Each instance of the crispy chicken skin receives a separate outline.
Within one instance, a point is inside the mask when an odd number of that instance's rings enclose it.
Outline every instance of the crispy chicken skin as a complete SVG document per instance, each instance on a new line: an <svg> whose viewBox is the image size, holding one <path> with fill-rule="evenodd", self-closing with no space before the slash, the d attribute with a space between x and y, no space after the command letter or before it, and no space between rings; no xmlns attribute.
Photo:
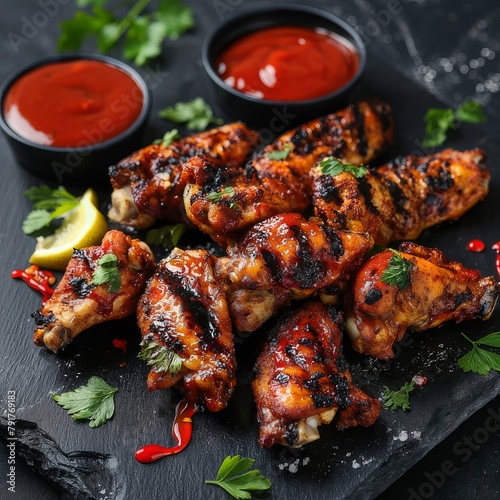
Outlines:
<svg viewBox="0 0 500 500"><path fill-rule="evenodd" d="M181 358L182 368L177 374L166 371L160 371L153 365L148 377L147 384L148 390L164 389L175 385L184 395L189 402L203 405L209 410L215 412L225 408L234 390L236 363L233 343L232 326L229 316L225 294L215 279L213 272L214 259L204 250L182 250L175 248L168 257L159 263L156 270L138 304L137 317L143 340L147 342L153 342L173 352Z"/></svg>
<svg viewBox="0 0 500 500"><path fill-rule="evenodd" d="M379 416L380 404L378 400L367 395L353 384L347 363L342 354L342 333L344 324L342 314L331 306L326 306L319 302L309 302L295 311L283 315L262 351L256 363L256 377L252 385L254 396L256 401L259 426L259 445L268 448L275 444L298 447L319 438L318 425L330 423L337 413L337 428L372 425Z"/></svg>
<svg viewBox="0 0 500 500"><path fill-rule="evenodd" d="M302 212L310 203L312 194L308 172L318 161L327 156L336 156L347 162L358 164L370 162L380 155L392 142L393 124L391 109L387 103L376 100L358 102L336 113L309 122L286 133L258 152L248 164L244 173L227 181L228 176L220 175L210 183L210 188L199 182L188 185L184 195L186 214L193 223L224 247L229 240L235 240L241 232L256 223L279 213L288 212ZM229 187L232 193L215 200L209 194L227 191ZM286 158L277 159L273 156L277 153L285 154Z"/></svg>
<svg viewBox="0 0 500 500"><path fill-rule="evenodd" d="M158 219L167 219L174 222L183 220L184 214L182 197L186 182L183 172L183 165L188 159L201 154L205 154L223 163L229 175L235 175L244 164L248 156L258 142L258 134L248 128L243 123L237 122L177 140L167 147L163 144L152 144L134 153L110 168L109 173L112 186L114 190L112 194L112 207L108 215L113 220L119 223L132 226L138 229L150 227Z"/></svg>
<svg viewBox="0 0 500 500"><path fill-rule="evenodd" d="M36 326L34 341L37 346L45 346L54 352L64 347L81 332L94 325L105 321L123 318L135 312L137 302L148 278L154 270L154 257L148 246L143 242L126 235L120 231L112 230L105 233L101 245L73 251L73 256L68 265L65 273L51 298L33 316ZM94 270L98 267L97 261L106 254L114 254L117 258L117 266L121 280L120 290L115 293L109 293L109 284L96 285L92 284Z"/></svg>
<svg viewBox="0 0 500 500"><path fill-rule="evenodd" d="M372 243L370 237L364 234L335 230L315 217L309 221L297 212L277 215L257 224L244 235L238 243L230 244L227 249L227 256L217 259L216 270L221 282L226 281L227 285L231 316L237 329L245 331L253 331L292 300L298 300L323 292L335 294L348 282L352 274L362 263L365 252L371 248Z"/></svg>
<svg viewBox="0 0 500 500"><path fill-rule="evenodd" d="M335 176L323 175L319 166L311 170L311 177L314 194L313 199L315 214L330 223L333 227L357 231L365 231L372 235L375 243L384 245L391 241L412 240L417 238L424 229L441 222L453 220L459 217L487 195L490 172L484 167L485 153L479 149L461 152L448 149L428 157L408 156L396 161L371 170L361 178L356 178L351 173L345 172Z"/></svg>
<svg viewBox="0 0 500 500"><path fill-rule="evenodd" d="M351 339L354 349L361 353L368 354L380 359L390 359L393 355L392 345L401 339L406 331L423 331L440 325L446 321L453 321L457 323L464 320L478 319L485 320L489 318L495 306L498 296L499 286L493 277L481 278L479 271L465 268L462 264L448 260L439 250L427 248L406 241L399 246L400 255L410 262L410 285L403 289L382 281L382 276L394 254L391 250L387 249L368 260L357 273L352 285L352 294L347 300L348 317L347 322L347 331Z"/></svg>

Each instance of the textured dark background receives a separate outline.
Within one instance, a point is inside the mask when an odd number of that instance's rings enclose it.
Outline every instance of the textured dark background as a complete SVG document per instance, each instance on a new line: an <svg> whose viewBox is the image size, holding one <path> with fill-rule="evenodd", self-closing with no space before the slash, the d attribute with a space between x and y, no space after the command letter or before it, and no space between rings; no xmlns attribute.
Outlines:
<svg viewBox="0 0 500 500"><path fill-rule="evenodd" d="M133 451L146 442L167 442L177 396L170 392L147 394L143 383L148 369L136 360L138 336L133 319L94 329L57 356L35 347L30 340L33 327L29 314L39 306L40 297L9 277L11 269L24 267L35 243L21 233L20 226L30 206L20 193L41 180L17 167L2 136L0 140L1 170L0 195L3 223L0 232L0 297L4 323L0 337L0 410L5 410L7 391L16 390L17 417L38 423L66 452L85 451L112 454L109 472L119 486L113 491L98 487L96 498L164 499L227 498L223 491L204 485L202 480L214 477L222 458L231 453L255 458L257 467L274 482L270 493L263 498L331 499L336 498L417 498L412 491L423 497L448 498L498 498L500 433L486 430L493 414L500 413L500 377L464 374L456 368L456 359L468 348L457 332L466 331L475 337L500 329L499 311L487 324L470 323L415 337L390 364L371 363L347 350L356 379L371 393L378 395L384 383L396 389L417 372L427 375L430 383L414 394L412 412L384 412L374 428L337 432L332 428L321 428L322 439L296 454L282 449L260 451L255 442L257 430L249 391L250 371L257 342L247 341L239 351L240 374L239 387L227 410L217 415L196 415L193 442L183 454L146 466L134 462ZM421 243L441 247L448 255L489 274L494 274L494 255L489 246L499 240L500 178L498 167L500 128L499 70L500 8L495 0L474 1L432 0L320 1L306 2L337 14L358 29L367 45L370 62L366 76L352 98L379 95L393 103L397 120L396 143L390 156L422 150L423 118L426 108L440 104L457 105L472 96L485 104L489 119L486 127L461 126L449 144L458 148L485 147L493 173L490 198L458 222L428 231L421 237ZM210 28L234 12L258 3L247 0L184 1L195 9L196 28L176 42L168 42L163 57L143 71L154 87L153 114L144 143L161 135L170 125L154 117L155 112L162 107L201 95L213 104L213 95L200 64L200 43ZM73 15L72 2L56 1L57 11L16 51L8 40L9 33L21 34L24 25L41 11L41 2L18 0L5 6L0 21L0 81L24 64L55 53L59 22ZM51 400L50 395L74 389L93 375L99 375L121 390L116 397L116 416L108 423L95 431L73 421ZM6 447L0 445L0 498L49 500L62 497L51 484L39 477L18 457L16 464L16 494L7 491ZM489 247L483 254L469 254L463 247L471 237L483 238ZM111 346L112 338L119 336L130 340L127 356ZM101 188L101 201L104 211L110 195L106 185ZM442 474L443 465L452 462L454 474ZM215 104L216 115L224 116ZM127 367L118 366L125 359Z"/></svg>

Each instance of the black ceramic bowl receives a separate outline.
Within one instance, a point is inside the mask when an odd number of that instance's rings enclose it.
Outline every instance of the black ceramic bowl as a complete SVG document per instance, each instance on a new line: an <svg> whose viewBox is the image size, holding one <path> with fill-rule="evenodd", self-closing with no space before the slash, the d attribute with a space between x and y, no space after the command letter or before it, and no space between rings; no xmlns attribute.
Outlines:
<svg viewBox="0 0 500 500"><path fill-rule="evenodd" d="M241 11L216 27L205 39L202 50L202 60L204 67L214 86L218 103L235 119L239 119L253 125L265 126L276 120L289 121L285 125L293 125L305 120L325 115L345 105L350 91L363 73L366 61L366 49L360 37L352 27L337 17L325 11L313 7L289 4L263 6ZM219 75L215 66L215 62L222 51L236 40L250 33L267 28L285 25L312 28L323 28L344 38L353 46L358 55L359 63L356 74L344 87L315 99L299 101L279 101L260 99L239 91L225 83Z"/></svg>
<svg viewBox="0 0 500 500"><path fill-rule="evenodd" d="M144 79L133 69L125 63L107 56L92 54L68 54L45 58L26 66L9 76L0 88L0 126L4 133L18 163L30 171L45 178L66 184L84 183L96 186L107 182L108 167L135 150L139 149L151 106L151 93ZM77 147L56 147L38 144L29 140L15 132L8 123L4 114L4 102L12 85L25 74L47 64L75 60L82 60L99 61L112 66L130 76L143 94L143 101L141 110L131 125L119 134L101 142L91 143L91 139ZM95 133L94 137L98 138L99 134ZM89 131L89 138L93 135Z"/></svg>

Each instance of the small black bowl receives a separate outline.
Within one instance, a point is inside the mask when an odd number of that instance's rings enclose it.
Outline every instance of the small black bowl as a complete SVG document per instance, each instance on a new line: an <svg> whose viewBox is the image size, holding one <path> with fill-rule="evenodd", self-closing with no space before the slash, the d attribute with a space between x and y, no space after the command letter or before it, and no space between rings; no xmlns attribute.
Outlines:
<svg viewBox="0 0 500 500"><path fill-rule="evenodd" d="M10 75L0 88L0 127L4 133L18 163L31 172L50 180L66 184L79 184L83 183L98 186L104 183L108 183L108 167L135 150L139 149L151 107L151 92L143 78L132 68L123 62L107 56L92 54L67 54L48 57L30 64ZM55 147L35 143L15 132L10 126L4 115L4 102L12 84L25 74L47 64L74 60L87 60L103 62L120 70L132 78L143 94L143 103L141 111L135 120L126 130L115 136L102 142L88 143L79 147Z"/></svg>
<svg viewBox="0 0 500 500"><path fill-rule="evenodd" d="M292 4L277 4L243 10L216 27L205 39L202 49L202 59L203 65L215 89L217 100L227 113L234 118L256 126L271 126L277 119L281 125L292 126L298 123L330 113L346 104L349 93L364 71L366 60L366 51L364 43L354 29L336 16L317 8ZM326 29L342 37L352 44L358 54L359 64L356 74L345 86L331 93L314 99L299 101L277 101L260 99L241 92L225 83L215 68L215 62L222 50L238 39L252 32L264 29L284 25Z"/></svg>

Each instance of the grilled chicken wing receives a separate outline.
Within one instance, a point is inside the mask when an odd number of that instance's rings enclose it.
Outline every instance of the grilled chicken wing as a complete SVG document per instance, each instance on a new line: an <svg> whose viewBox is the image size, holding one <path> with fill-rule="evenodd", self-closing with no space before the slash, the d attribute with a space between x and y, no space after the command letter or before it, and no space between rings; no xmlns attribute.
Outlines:
<svg viewBox="0 0 500 500"><path fill-rule="evenodd" d="M236 327L242 330L254 329L289 301L305 298L320 292L335 293L349 280L351 275L362 263L365 252L371 248L372 244L371 238L365 234L335 230L318 219L307 220L301 214L288 213L277 215L257 224L245 234L239 242L231 244L227 249L227 256L218 259L216 266L218 276L229 281L231 314ZM252 296L253 303L251 308L241 302L248 300L249 294L241 293L241 289L262 291Z"/></svg>
<svg viewBox="0 0 500 500"><path fill-rule="evenodd" d="M55 352L64 347L81 332L94 325L105 321L123 318L135 312L139 296L154 268L154 257L148 246L139 240L129 237L116 229L105 233L101 245L79 250L75 250L64 275L51 298L36 312L32 315L37 326L34 339L35 344L46 347ZM112 254L118 258L116 263L121 282L119 290L115 293L109 291L110 284L93 285L93 274L101 257Z"/></svg>
<svg viewBox="0 0 500 500"><path fill-rule="evenodd" d="M382 359L387 359L393 356L392 344L400 340L406 331L421 331L438 326L446 321L460 322L464 320L479 319L485 320L489 318L495 306L498 296L499 286L493 277L481 278L479 271L465 268L461 263L449 261L438 249L431 249L409 242L400 244L400 255L408 263L410 284L402 289L396 284L388 284L389 279L383 275L392 259L398 259L392 251L388 249L374 256L364 264L355 277L352 287L352 297L348 302L349 311L347 322L347 330L356 351Z"/></svg>
<svg viewBox="0 0 500 500"><path fill-rule="evenodd" d="M172 365L162 368L153 357L148 361L152 366L147 382L148 390L163 389L176 385L189 402L205 405L211 411L219 411L225 407L234 390L236 362L234 352L231 322L229 316L225 294L214 278L213 269L213 258L204 250L182 250L175 248L167 258L161 261L140 300L137 311L138 323L142 333L143 349L157 350L156 357L162 354L180 358L182 364L179 369L172 369Z"/></svg>
<svg viewBox="0 0 500 500"><path fill-rule="evenodd" d="M286 133L254 155L252 161L247 165L245 173L227 181L227 176L217 175L218 182L212 182L209 190L201 183L188 184L184 196L186 213L191 221L224 247L229 240L235 240L242 231L258 222L279 213L290 212L302 212L310 204L312 192L308 176L311 168L325 156L336 156L348 162L357 164L370 162L383 152L392 141L393 122L390 107L384 102L373 100L352 105L336 113L314 120Z"/></svg>
<svg viewBox="0 0 500 500"><path fill-rule="evenodd" d="M367 395L353 384L347 363L342 354L342 336L343 322L342 315L331 306L326 306L318 302L311 302L282 318L256 363L256 377L252 386L257 405L259 427L259 444L264 447L280 444L298 447L319 438L318 425L330 423L337 413L337 428L344 428L358 425L371 426L380 414L380 404L378 400Z"/></svg>
<svg viewBox="0 0 500 500"><path fill-rule="evenodd" d="M152 144L136 152L110 168L110 178L113 189L112 198L112 208L108 215L114 221L140 229L150 227L156 219L167 219L171 221L182 221L184 212L182 196L186 183L182 166L189 159L197 155L205 154L223 163L229 175L236 175L250 153L258 142L258 134L248 128L242 123L237 122L175 141L168 146L161 144Z"/></svg>
<svg viewBox="0 0 500 500"><path fill-rule="evenodd" d="M313 200L315 214L330 223L333 227L355 231L365 231L373 236L375 243L384 245L391 241L416 239L424 229L439 223L456 219L487 195L490 172L484 167L485 154L479 149L463 152L448 149L437 154L425 157L408 156L397 161L371 170L361 178L356 178L352 173L344 172L335 176L324 175L319 165L310 171L314 193Z"/></svg>

